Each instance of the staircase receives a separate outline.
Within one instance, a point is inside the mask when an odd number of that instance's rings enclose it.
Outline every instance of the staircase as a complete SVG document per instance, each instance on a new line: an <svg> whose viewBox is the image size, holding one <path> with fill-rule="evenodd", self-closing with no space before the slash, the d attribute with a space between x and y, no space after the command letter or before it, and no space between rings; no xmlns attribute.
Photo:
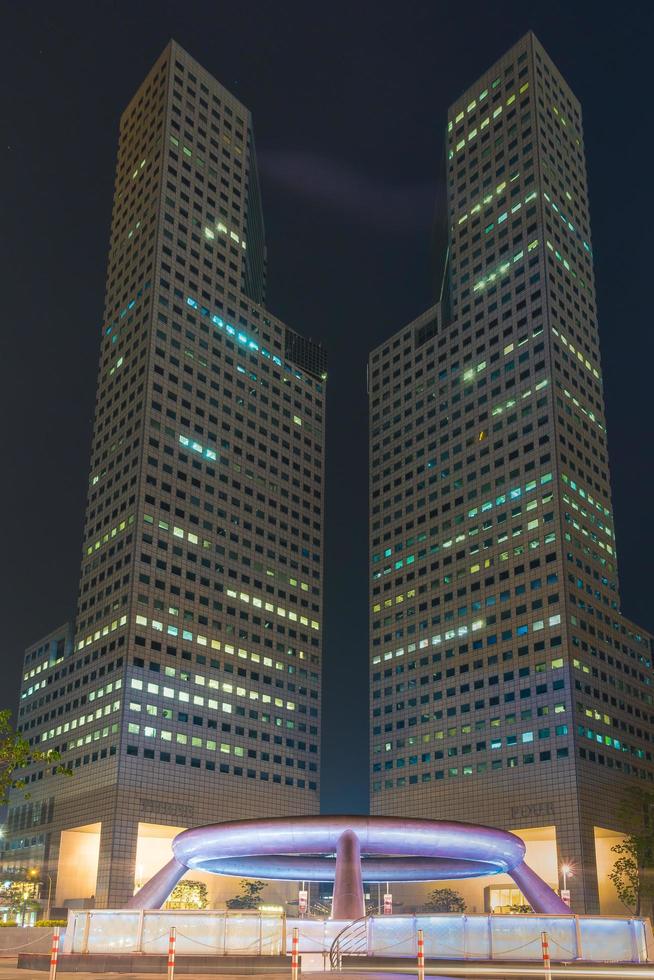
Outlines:
<svg viewBox="0 0 654 980"><path fill-rule="evenodd" d="M368 921L373 916L367 915L348 923L336 936L330 948L329 956L331 970L341 972L343 956L366 956L368 951Z"/></svg>

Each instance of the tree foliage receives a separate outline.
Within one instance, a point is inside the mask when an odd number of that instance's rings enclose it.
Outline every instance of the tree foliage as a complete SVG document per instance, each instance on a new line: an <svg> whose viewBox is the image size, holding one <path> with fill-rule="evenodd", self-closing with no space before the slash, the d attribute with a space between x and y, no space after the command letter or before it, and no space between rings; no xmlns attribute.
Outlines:
<svg viewBox="0 0 654 980"><path fill-rule="evenodd" d="M618 855L608 876L609 880L613 883L620 901L631 912L639 915L639 899L640 887L637 849L632 838L628 836L621 842L612 846L611 851Z"/></svg>
<svg viewBox="0 0 654 980"><path fill-rule="evenodd" d="M642 787L633 787L627 794L621 803L618 811L619 818L626 832L625 838L610 849L617 857L608 876L615 888L619 899L625 907L635 915L651 914L654 895L654 793Z"/></svg>
<svg viewBox="0 0 654 980"><path fill-rule="evenodd" d="M203 882L195 880L183 880L176 885L165 904L165 908L170 909L206 909L208 904L207 885Z"/></svg>
<svg viewBox="0 0 654 980"><path fill-rule="evenodd" d="M261 894L266 884L260 880L254 880L242 879L240 883L241 893L225 902L228 909L256 909L260 903L261 899Z"/></svg>
<svg viewBox="0 0 654 980"><path fill-rule="evenodd" d="M428 897L426 902L423 907L426 912L445 913L450 912L461 913L465 912L466 904L462 896L455 890L448 888L433 889Z"/></svg>
<svg viewBox="0 0 654 980"><path fill-rule="evenodd" d="M41 904L39 900L40 882L27 873L25 877L16 878L12 880L5 880L0 889L0 904L8 909L10 917L23 923L26 915L31 912L40 910Z"/></svg>
<svg viewBox="0 0 654 980"><path fill-rule="evenodd" d="M21 773L27 768L36 763L43 763L54 765L57 773L65 775L72 775L71 770L60 764L60 754L54 750L49 750L44 752L33 749L22 735L14 730L11 723L11 712L7 710L0 710L0 807L8 802L9 794L12 789L24 790L27 781L21 777ZM24 798L29 798L30 794L25 791Z"/></svg>

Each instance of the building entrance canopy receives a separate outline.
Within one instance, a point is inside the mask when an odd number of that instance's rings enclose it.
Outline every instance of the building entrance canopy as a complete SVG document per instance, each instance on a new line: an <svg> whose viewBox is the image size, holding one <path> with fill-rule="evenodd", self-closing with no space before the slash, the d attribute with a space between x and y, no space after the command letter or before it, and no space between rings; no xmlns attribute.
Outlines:
<svg viewBox="0 0 654 980"><path fill-rule="evenodd" d="M512 877L535 912L570 914L567 906L546 883L524 863L525 843L515 835L498 829L456 822L388 817L344 816L310 816L291 818L272 818L228 822L182 831L172 842L173 858L130 901L129 908L159 908L188 869L218 874L274 879L334 881L332 918L353 919L364 914L363 881L415 881L473 877L506 873Z"/></svg>

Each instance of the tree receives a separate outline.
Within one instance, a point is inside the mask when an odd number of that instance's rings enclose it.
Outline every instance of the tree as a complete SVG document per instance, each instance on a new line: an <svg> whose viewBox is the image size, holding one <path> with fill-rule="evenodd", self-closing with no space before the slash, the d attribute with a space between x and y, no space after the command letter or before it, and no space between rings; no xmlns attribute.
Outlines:
<svg viewBox="0 0 654 980"><path fill-rule="evenodd" d="M608 876L615 888L619 899L625 907L635 915L651 914L654 895L654 792L638 786L630 789L618 808L618 816L627 833L623 840L612 847L611 851L616 854L617 858Z"/></svg>
<svg viewBox="0 0 654 980"><path fill-rule="evenodd" d="M183 880L176 885L164 906L167 909L206 909L208 904L207 885L203 882L193 880Z"/></svg>
<svg viewBox="0 0 654 980"><path fill-rule="evenodd" d="M265 885L264 881L242 879L240 883L241 890L241 894L234 897L226 901L226 905L228 909L256 909L260 903L260 897Z"/></svg>
<svg viewBox="0 0 654 980"><path fill-rule="evenodd" d="M638 915L640 914L640 891L639 870L637 849L632 838L628 836L621 842L611 847L611 851L618 855L608 876L615 888L620 902L630 911Z"/></svg>
<svg viewBox="0 0 654 980"><path fill-rule="evenodd" d="M443 888L439 889L435 889L430 893L426 902L423 907L425 912L443 913L452 912L461 913L465 912L466 904L462 896L455 890L448 888Z"/></svg>
<svg viewBox="0 0 654 980"><path fill-rule="evenodd" d="M0 710L0 807L8 802L9 794L12 789L24 789L26 782L20 775L22 771L36 763L56 764L55 770L58 774L72 775L72 771L66 767L60 764L60 755L56 750L40 751L32 749L27 740L14 730L11 724L11 712L7 710ZM29 798L30 794L26 792L24 798Z"/></svg>
<svg viewBox="0 0 654 980"><path fill-rule="evenodd" d="M8 910L9 916L23 925L27 914L34 911L39 911L41 907L39 899L40 884L37 869L31 869L22 873L20 877L5 879L0 889L0 905Z"/></svg>

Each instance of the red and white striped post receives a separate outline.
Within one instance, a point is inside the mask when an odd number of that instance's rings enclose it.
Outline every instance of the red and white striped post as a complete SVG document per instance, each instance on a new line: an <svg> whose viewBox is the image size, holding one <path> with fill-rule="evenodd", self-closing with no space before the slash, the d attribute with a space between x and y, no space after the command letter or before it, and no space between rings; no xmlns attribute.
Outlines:
<svg viewBox="0 0 654 980"><path fill-rule="evenodd" d="M418 929L417 934L417 956L418 976L419 980L424 980L425 974L424 936L423 929Z"/></svg>
<svg viewBox="0 0 654 980"><path fill-rule="evenodd" d="M292 955L291 960L292 980L298 980L299 974L299 928L294 926L292 936Z"/></svg>
<svg viewBox="0 0 654 980"><path fill-rule="evenodd" d="M51 951L50 967L49 976L49 980L55 980L57 971L60 935L60 927L56 926L53 931Z"/></svg>
<svg viewBox="0 0 654 980"><path fill-rule="evenodd" d="M552 980L551 969L551 963L549 949L548 935L546 931L541 931L541 941L543 965L545 976L545 980Z"/></svg>
<svg viewBox="0 0 654 980"><path fill-rule="evenodd" d="M176 936L176 927L172 926L171 925L169 937L168 955L167 974L168 980L174 980L175 964Z"/></svg>

